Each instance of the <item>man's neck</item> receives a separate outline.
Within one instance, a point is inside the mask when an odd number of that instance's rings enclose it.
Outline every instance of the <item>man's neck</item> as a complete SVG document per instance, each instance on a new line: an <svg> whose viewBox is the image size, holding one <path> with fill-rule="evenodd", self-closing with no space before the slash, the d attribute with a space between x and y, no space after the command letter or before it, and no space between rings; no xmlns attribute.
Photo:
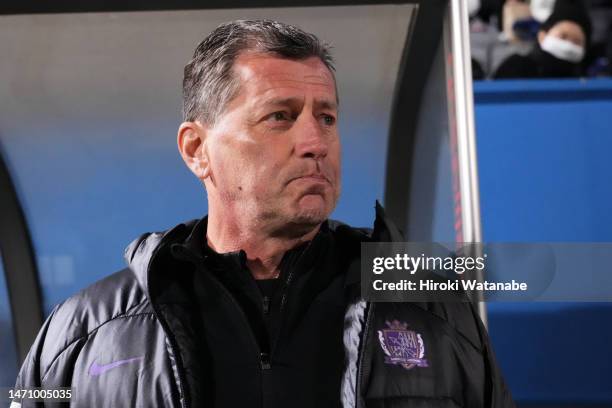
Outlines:
<svg viewBox="0 0 612 408"><path fill-rule="evenodd" d="M232 222L226 222L213 214L209 214L206 238L208 244L216 253L224 253L244 250L247 258L247 265L255 279L271 279L279 276L281 260L286 252L306 242L311 241L320 229L320 224L305 231L301 235L289 237L277 235L258 227L240 226Z"/></svg>

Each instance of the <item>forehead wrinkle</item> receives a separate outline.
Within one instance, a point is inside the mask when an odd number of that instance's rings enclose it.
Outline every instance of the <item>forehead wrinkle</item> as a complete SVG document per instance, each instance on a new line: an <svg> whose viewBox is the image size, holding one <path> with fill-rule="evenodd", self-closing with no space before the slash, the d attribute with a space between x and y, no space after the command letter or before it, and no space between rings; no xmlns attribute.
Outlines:
<svg viewBox="0 0 612 408"><path fill-rule="evenodd" d="M253 97L260 100L265 99L264 103L274 103L291 102L292 100L299 101L303 103L306 98L304 92L303 83L300 81L293 81L281 85L277 84L266 84L264 88L256 89L253 93ZM298 95L293 94L287 95L283 95L282 88L300 91ZM315 102L320 101L326 102L327 98L320 98L315 97ZM333 93L330 97L330 101L333 100ZM320 84L314 84L318 89ZM330 89L325 85L325 90Z"/></svg>
<svg viewBox="0 0 612 408"><path fill-rule="evenodd" d="M265 105L292 105L297 104L304 105L305 96L291 96L287 97L279 96L274 96L262 102Z"/></svg>
<svg viewBox="0 0 612 408"><path fill-rule="evenodd" d="M305 85L312 86L318 88L328 88L333 89L333 86L329 83L325 81L317 81L300 79L290 78L268 78L264 79L265 83L255 87L258 88L262 85L264 88L259 90L262 94L272 89L276 89L284 87L293 88L298 88L302 89Z"/></svg>
<svg viewBox="0 0 612 408"><path fill-rule="evenodd" d="M275 81L304 82L310 84L316 84L333 86L334 80L330 73L320 73L314 74L310 73L302 74L297 74L294 72L287 72L281 69L270 72L269 70L263 72L258 70L259 67L245 66L239 66L237 70L239 75L244 83L248 83L256 80Z"/></svg>
<svg viewBox="0 0 612 408"><path fill-rule="evenodd" d="M334 76L330 69L317 57L313 56L303 60L294 60L280 57L276 57L265 54L255 53L241 53L237 58L232 68L237 73L245 80L250 80L259 75L266 76L287 76L292 77L296 76L296 70L301 70L294 65L299 65L306 66L305 70L312 73L305 72L300 75L304 78L317 78L322 80L322 82L330 82L333 84L335 80ZM282 67L272 65L267 61L282 60L289 64L294 64L290 70L287 64ZM262 60L263 63L254 64L253 61Z"/></svg>

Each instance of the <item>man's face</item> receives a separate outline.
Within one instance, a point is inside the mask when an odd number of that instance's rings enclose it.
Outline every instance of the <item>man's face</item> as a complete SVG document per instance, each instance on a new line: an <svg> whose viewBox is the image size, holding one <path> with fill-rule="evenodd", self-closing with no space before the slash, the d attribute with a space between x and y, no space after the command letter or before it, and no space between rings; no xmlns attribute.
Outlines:
<svg viewBox="0 0 612 408"><path fill-rule="evenodd" d="M211 174L205 181L208 190L214 188L223 205L230 205L243 216L281 230L288 225L317 225L326 219L335 207L340 191L340 144L337 126L338 111L334 78L323 62L317 57L296 61L263 54L247 53L239 56L234 63L234 74L240 81L240 90L206 134L206 148Z"/></svg>

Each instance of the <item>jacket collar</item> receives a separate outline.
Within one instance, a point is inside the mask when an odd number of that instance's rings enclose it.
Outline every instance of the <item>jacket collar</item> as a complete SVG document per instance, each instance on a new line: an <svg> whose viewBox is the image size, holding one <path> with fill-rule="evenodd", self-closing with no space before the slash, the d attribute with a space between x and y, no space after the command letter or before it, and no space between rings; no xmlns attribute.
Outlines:
<svg viewBox="0 0 612 408"><path fill-rule="evenodd" d="M192 220L178 225L164 232L146 233L131 242L126 249L124 256L128 265L136 277L140 285L151 300L150 284L154 261L163 247L169 248L173 243L188 242L194 242L189 238L193 232L197 230L196 225L206 222L206 217L199 220ZM328 222L328 228L338 235L342 233L350 236L349 240L355 240L357 244L361 242L394 242L403 240L402 232L388 219L381 204L376 200L375 209L376 218L372 229L355 229L334 221ZM345 285L351 285L360 283L360 257L358 252L349 263ZM180 248L182 245L175 245L173 249Z"/></svg>
<svg viewBox="0 0 612 408"><path fill-rule="evenodd" d="M395 224L387 217L384 209L377 199L375 206L375 215L376 213L373 232L372 230L371 241L376 242L400 242L405 240L403 234Z"/></svg>
<svg viewBox="0 0 612 408"><path fill-rule="evenodd" d="M162 248L166 247L167 243L174 242L178 239L187 235L193 228L198 220L193 220L179 224L172 228L164 232L145 233L131 242L125 250L124 257L129 267L136 277L138 282L151 300L150 285L150 278L154 261Z"/></svg>

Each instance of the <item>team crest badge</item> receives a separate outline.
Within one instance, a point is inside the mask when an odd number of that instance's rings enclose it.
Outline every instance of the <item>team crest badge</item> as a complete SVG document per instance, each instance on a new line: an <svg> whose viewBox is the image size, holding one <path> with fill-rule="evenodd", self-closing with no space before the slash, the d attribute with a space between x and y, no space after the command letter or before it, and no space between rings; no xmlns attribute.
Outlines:
<svg viewBox="0 0 612 408"><path fill-rule="evenodd" d="M408 324L393 320L392 322L386 321L387 328L378 331L378 336L382 349L385 354L385 363L395 365L400 365L408 370L416 366L421 367L429 367L425 357L425 348L422 336L414 331L408 329Z"/></svg>

